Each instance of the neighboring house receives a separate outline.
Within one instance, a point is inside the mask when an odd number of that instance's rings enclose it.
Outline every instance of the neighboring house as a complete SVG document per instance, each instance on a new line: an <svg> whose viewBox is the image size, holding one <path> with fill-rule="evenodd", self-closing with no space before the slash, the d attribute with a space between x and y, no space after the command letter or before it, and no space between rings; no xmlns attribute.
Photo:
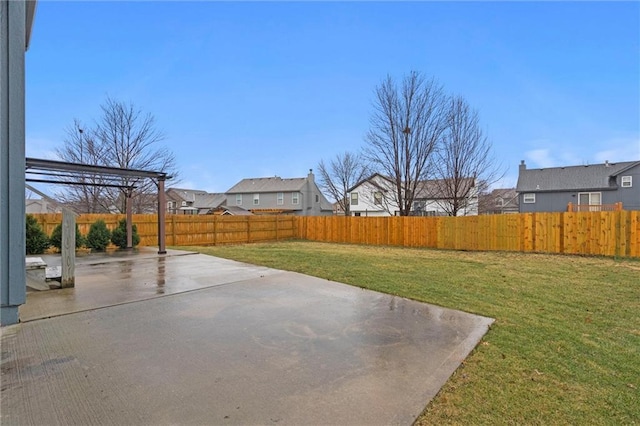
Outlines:
<svg viewBox="0 0 640 426"><path fill-rule="evenodd" d="M397 213L398 207L391 194L393 193L392 187L393 183L390 179L377 173L357 183L349 189L347 194L351 216L390 216Z"/></svg>
<svg viewBox="0 0 640 426"><path fill-rule="evenodd" d="M226 201L226 194L214 193L210 193L200 190L195 190L174 188L170 188L166 192L167 213L172 214L189 214L193 215L212 214L218 208L224 205Z"/></svg>
<svg viewBox="0 0 640 426"><path fill-rule="evenodd" d="M333 215L332 205L327 200L316 184L311 170L306 178L291 178L285 179L277 177L243 179L226 192L227 201L226 205L239 207L248 210L254 214L289 214L305 216Z"/></svg>
<svg viewBox="0 0 640 426"><path fill-rule="evenodd" d="M399 215L399 208L396 200L394 184L392 180L380 174L375 174L351 187L348 194L350 204L351 216L384 216ZM446 216L450 214L452 201L451 197L447 197L442 188L446 182L441 180L429 180L418 183L414 200L410 215L419 216ZM473 178L463 179L463 184L472 186L468 196L460 201L462 206L457 215L478 215L478 197Z"/></svg>
<svg viewBox="0 0 640 426"><path fill-rule="evenodd" d="M44 199L34 199L27 198L25 201L25 209L27 214L44 213L58 213L62 212L62 207L57 203L53 203L48 201Z"/></svg>
<svg viewBox="0 0 640 426"><path fill-rule="evenodd" d="M517 192L515 188L501 188L492 190L490 193L481 195L479 198L479 214L511 214L519 212L519 200Z"/></svg>
<svg viewBox="0 0 640 426"><path fill-rule="evenodd" d="M569 203L575 206L577 211L589 211L612 210L615 203L622 203L622 208L626 210L640 210L640 161L634 161L613 163L607 162L602 164L534 169L527 169L526 164L523 160L519 167L519 176L516 190L519 195L519 212L560 212L567 211Z"/></svg>
<svg viewBox="0 0 640 426"><path fill-rule="evenodd" d="M451 181L445 179L429 180L418 183L415 197L412 208L411 215L422 216L452 216L455 210L457 216L473 216L478 215L478 190L474 178L464 178L459 180L458 184L459 188L456 194L460 194L454 202L453 191Z"/></svg>

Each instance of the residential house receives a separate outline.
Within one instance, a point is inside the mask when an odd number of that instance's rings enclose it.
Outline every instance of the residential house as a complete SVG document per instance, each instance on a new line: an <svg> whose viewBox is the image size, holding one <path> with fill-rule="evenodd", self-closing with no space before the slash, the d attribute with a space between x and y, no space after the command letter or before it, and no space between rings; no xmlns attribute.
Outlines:
<svg viewBox="0 0 640 426"><path fill-rule="evenodd" d="M189 214L193 215L212 214L214 210L225 204L227 199L225 194L217 193L210 193L200 190L173 188L166 190L167 213L172 214Z"/></svg>
<svg viewBox="0 0 640 426"><path fill-rule="evenodd" d="M392 188L393 182L389 178L377 173L357 183L348 190L348 198L350 214L353 216L390 216L397 213L398 209L397 203L391 195L393 192Z"/></svg>
<svg viewBox="0 0 640 426"><path fill-rule="evenodd" d="M45 199L41 199L25 198L25 210L27 214L46 213L60 213L62 210L61 206L57 203L51 202Z"/></svg>
<svg viewBox="0 0 640 426"><path fill-rule="evenodd" d="M640 161L633 161L613 163L607 162L601 164L533 169L527 169L526 164L523 160L519 167L519 176L516 190L519 195L519 212L560 212L567 211L569 203L576 206L575 210L584 210L588 211L609 210L617 203L622 203L622 208L626 210L640 210Z"/></svg>
<svg viewBox="0 0 640 426"><path fill-rule="evenodd" d="M511 214L519 212L519 200L516 188L500 188L492 190L490 193L484 194L479 196L479 214Z"/></svg>
<svg viewBox="0 0 640 426"><path fill-rule="evenodd" d="M441 179L422 181L418 183L411 213L411 215L424 216L473 216L478 215L478 190L474 178L462 178L457 183L458 187L454 189L452 180L446 179Z"/></svg>
<svg viewBox="0 0 640 426"><path fill-rule="evenodd" d="M400 210L395 195L394 182L389 178L377 173L352 186L348 193L351 215L358 216L385 216L398 215ZM453 197L447 195L447 182L443 180L429 180L418 182L412 208L410 214L422 216L446 216L452 214ZM467 196L461 197L457 200L458 206L457 215L478 215L478 196L474 178L466 178L460 181Z"/></svg>
<svg viewBox="0 0 640 426"><path fill-rule="evenodd" d="M310 170L308 176L303 178L288 178L284 179L280 177L254 178L243 179L226 192L227 200L226 206L236 206L250 211L254 214L289 214L305 216L333 215L332 203L329 203L316 184L312 171Z"/></svg>

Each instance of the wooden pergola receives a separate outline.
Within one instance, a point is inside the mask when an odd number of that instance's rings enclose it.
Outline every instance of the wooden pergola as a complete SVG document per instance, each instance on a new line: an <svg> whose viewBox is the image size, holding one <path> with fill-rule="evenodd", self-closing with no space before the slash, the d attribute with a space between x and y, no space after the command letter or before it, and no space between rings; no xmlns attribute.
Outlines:
<svg viewBox="0 0 640 426"><path fill-rule="evenodd" d="M158 189L158 209L158 254L166 254L165 235L165 181L172 178L164 172L130 169L114 167L92 165L34 158L26 158L25 171L25 181L66 185L81 185L121 188L126 195L127 248L132 248L132 209L131 196L136 182L143 179L151 179L156 185ZM103 181L98 183L86 182L87 177L94 177L98 175ZM119 179L124 177L134 179L134 184L124 185Z"/></svg>

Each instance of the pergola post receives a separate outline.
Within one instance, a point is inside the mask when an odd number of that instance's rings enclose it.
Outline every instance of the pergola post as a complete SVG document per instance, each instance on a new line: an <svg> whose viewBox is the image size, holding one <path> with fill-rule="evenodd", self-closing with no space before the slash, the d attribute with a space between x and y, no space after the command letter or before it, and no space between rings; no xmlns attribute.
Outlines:
<svg viewBox="0 0 640 426"><path fill-rule="evenodd" d="M67 208L63 208L62 219L62 239L61 256L62 260L61 271L61 288L75 287L75 272L76 226L76 214Z"/></svg>
<svg viewBox="0 0 640 426"><path fill-rule="evenodd" d="M166 203L165 184L165 177L159 177L158 180L158 245L159 249L158 254L166 254L165 239L166 234L165 225L165 207Z"/></svg>
<svg viewBox="0 0 640 426"><path fill-rule="evenodd" d="M126 223L127 245L128 250L133 248L133 238L132 233L133 235L132 224L132 196L133 188L128 187L126 193L126 197L125 201L126 207Z"/></svg>

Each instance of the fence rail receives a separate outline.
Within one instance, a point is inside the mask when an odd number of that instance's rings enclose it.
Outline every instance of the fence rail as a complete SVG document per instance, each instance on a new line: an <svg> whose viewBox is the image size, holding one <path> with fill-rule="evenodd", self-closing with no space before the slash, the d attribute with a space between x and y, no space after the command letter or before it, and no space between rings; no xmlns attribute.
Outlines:
<svg viewBox="0 0 640 426"><path fill-rule="evenodd" d="M593 212L535 213L457 217L302 217L285 215L229 216L208 215L204 216L168 215L165 222L166 244L174 246L197 245L212 245L282 240L295 238L316 241L480 251L506 251L615 256L640 258L640 211L601 211ZM143 246L156 246L158 227L156 215L132 215ZM81 233L86 235L91 224L100 219L104 220L108 228L113 229L124 215L92 215L78 215L77 220ZM61 223L62 214L34 214L49 236L57 224Z"/></svg>

